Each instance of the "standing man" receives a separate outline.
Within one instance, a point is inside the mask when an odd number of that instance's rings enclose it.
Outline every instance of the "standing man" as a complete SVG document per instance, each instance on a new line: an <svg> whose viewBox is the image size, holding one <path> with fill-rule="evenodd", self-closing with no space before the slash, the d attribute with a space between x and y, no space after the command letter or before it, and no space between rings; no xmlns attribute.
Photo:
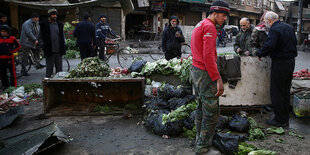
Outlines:
<svg viewBox="0 0 310 155"><path fill-rule="evenodd" d="M191 77L195 94L199 98L199 103L196 112L195 125L196 123L196 154L211 153L215 151L209 148L212 146L212 139L215 133L215 129L219 119L219 99L218 97L222 95L224 91L223 83L221 77L217 68L217 54L216 47L217 31L215 26L216 24L221 25L223 24L230 12L229 6L226 2L221 0L217 0L211 5L208 17L201 21L196 25L194 30L192 34L191 44L191 48L193 57L193 61L191 71Z"/></svg>
<svg viewBox="0 0 310 155"><path fill-rule="evenodd" d="M2 13L0 13L0 26L3 25L5 25L7 20L7 15L6 15Z"/></svg>
<svg viewBox="0 0 310 155"><path fill-rule="evenodd" d="M252 54L255 55L258 51L258 50L262 48L264 43L266 40L268 35L268 31L269 31L265 25L264 19L265 15L268 12L266 12L261 16L260 21L260 22L253 30L251 38Z"/></svg>
<svg viewBox="0 0 310 155"><path fill-rule="evenodd" d="M80 51L81 59L82 60L88 57L95 56L93 48L94 50L96 36L95 33L95 28L93 24L89 22L91 21L91 19L89 14L88 13L84 13L83 17L83 21L77 24L74 31L74 37L78 38L77 39L76 43L79 47Z"/></svg>
<svg viewBox="0 0 310 155"><path fill-rule="evenodd" d="M185 40L182 31L178 25L179 25L179 21L177 17L175 16L171 16L169 20L169 24L165 29L162 36L162 49L165 54L165 59L168 60L175 58L175 57L180 58L181 56L181 47L183 42L184 44Z"/></svg>
<svg viewBox="0 0 310 155"><path fill-rule="evenodd" d="M249 19L244 17L240 21L240 25L241 29L237 36L236 37L235 43L234 45L234 49L236 53L242 56L248 56L252 55L251 51L251 37L253 28L252 27L250 23Z"/></svg>
<svg viewBox="0 0 310 155"><path fill-rule="evenodd" d="M20 52L21 56L22 68L22 75L24 76L28 76L28 73L24 70L26 70L25 65L28 65L28 57L30 52L32 52L32 58L35 68L38 69L44 68L45 66L40 64L39 62L40 60L40 51L38 46L39 44L39 29L40 31L39 22L39 16L37 13L33 13L31 16L31 18L26 21L22 24L22 30L20 40L22 48L22 52Z"/></svg>
<svg viewBox="0 0 310 155"><path fill-rule="evenodd" d="M267 39L262 48L262 49L257 52L257 56L260 58L265 56L270 55L272 60L271 71L270 92L272 107L274 111L275 117L271 119L266 121L266 125L267 124L272 126L283 127L289 126L289 114L290 94L291 82L293 77L293 73L295 65L295 58L297 55L297 41L293 27L280 21L279 22L279 17L276 13L269 11L271 12L267 12L264 18L265 24L267 28L270 28Z"/></svg>
<svg viewBox="0 0 310 155"><path fill-rule="evenodd" d="M46 78L50 78L53 73L53 70L54 64L56 69L56 73L62 71L62 57L66 52L65 39L63 29L63 25L62 23L57 21L57 19L58 13L56 9L49 9L48 12L48 19L45 20L40 23L40 31L44 53L46 57Z"/></svg>
<svg viewBox="0 0 310 155"><path fill-rule="evenodd" d="M119 38L119 36L111 29L109 25L106 21L106 15L102 14L101 16L100 14L100 21L97 23L96 28L96 42L99 49L99 58L103 60L106 60L105 53L105 40L109 40L111 38L107 38L108 33L109 34L116 38Z"/></svg>

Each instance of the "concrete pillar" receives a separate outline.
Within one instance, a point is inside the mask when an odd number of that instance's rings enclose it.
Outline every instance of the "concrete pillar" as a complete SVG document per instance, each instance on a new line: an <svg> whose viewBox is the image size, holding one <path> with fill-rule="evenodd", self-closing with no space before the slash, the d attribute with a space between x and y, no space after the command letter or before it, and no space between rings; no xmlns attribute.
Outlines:
<svg viewBox="0 0 310 155"><path fill-rule="evenodd" d="M125 28L126 24L125 25L126 21L126 16L124 14L123 9L121 9L121 39L122 37L124 41L126 38L125 32Z"/></svg>
<svg viewBox="0 0 310 155"><path fill-rule="evenodd" d="M18 30L19 30L18 17L18 5L14 3L11 3L9 4L10 8L10 15L11 27L13 27L17 29Z"/></svg>
<svg viewBox="0 0 310 155"><path fill-rule="evenodd" d="M202 19L206 18L206 14L207 14L205 10L203 13L202 11Z"/></svg>
<svg viewBox="0 0 310 155"><path fill-rule="evenodd" d="M156 13L153 17L153 30L154 32L158 32L159 29L161 29L161 24L162 18L161 17L161 13Z"/></svg>

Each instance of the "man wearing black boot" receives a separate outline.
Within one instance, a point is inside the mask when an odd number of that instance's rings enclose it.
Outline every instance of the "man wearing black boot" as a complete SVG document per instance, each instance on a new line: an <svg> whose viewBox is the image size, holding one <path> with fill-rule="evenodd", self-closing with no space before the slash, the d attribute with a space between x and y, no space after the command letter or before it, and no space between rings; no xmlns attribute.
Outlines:
<svg viewBox="0 0 310 155"><path fill-rule="evenodd" d="M295 58L297 55L297 41L293 27L280 21L278 15L275 13L270 11L265 15L264 19L266 27L270 28L267 39L262 48L262 49L257 52L257 56L260 58L265 56L270 55L272 61L271 72L270 91L272 106L275 116L275 117L271 119L266 121L266 124L273 126L281 127L285 127L289 126L289 114L290 92L291 82L293 77L293 73L295 65Z"/></svg>

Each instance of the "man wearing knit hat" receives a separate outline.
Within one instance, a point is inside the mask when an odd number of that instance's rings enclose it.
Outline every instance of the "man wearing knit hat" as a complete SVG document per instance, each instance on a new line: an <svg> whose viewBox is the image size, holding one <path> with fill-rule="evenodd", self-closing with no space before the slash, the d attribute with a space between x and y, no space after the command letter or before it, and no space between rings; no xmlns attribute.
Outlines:
<svg viewBox="0 0 310 155"><path fill-rule="evenodd" d="M76 44L78 45L80 50L81 60L88 57L94 56L93 49L93 48L95 45L95 29L94 25L90 22L91 20L90 16L88 13L84 13L83 17L83 21L77 24L74 31L73 35L77 38Z"/></svg>
<svg viewBox="0 0 310 155"><path fill-rule="evenodd" d="M196 117L195 121L196 127L196 154L220 154L220 152L215 150L211 148L212 144L212 139L215 134L215 129L219 119L219 101L218 97L222 95L224 91L223 83L221 77L217 68L217 56L216 45L217 31L215 26L216 24L221 25L223 24L229 14L229 5L225 1L217 0L211 5L208 17L201 21L196 25L191 38L191 49L193 57L193 61L191 71L191 77L195 94L199 100L198 106L196 110Z"/></svg>
<svg viewBox="0 0 310 155"><path fill-rule="evenodd" d="M164 29L162 37L162 47L163 51L165 54L165 59L168 60L175 58L175 57L180 58L181 56L181 46L185 41L182 31L178 25L179 25L179 19L175 16L171 16L169 20L169 25Z"/></svg>
<svg viewBox="0 0 310 155"><path fill-rule="evenodd" d="M97 23L96 28L96 41L98 48L99 54L99 58L103 60L106 60L105 53L105 40L109 40L110 39L106 36L109 34L116 38L119 38L119 36L115 34L106 21L107 16L103 14L99 16L100 21Z"/></svg>
<svg viewBox="0 0 310 155"><path fill-rule="evenodd" d="M56 73L62 71L62 57L66 52L65 39L63 29L63 25L62 23L57 21L58 12L57 10L53 8L48 10L48 19L45 20L40 23L40 28L42 43L43 48L45 56L46 56L46 77L50 78L53 73L53 68L55 63Z"/></svg>

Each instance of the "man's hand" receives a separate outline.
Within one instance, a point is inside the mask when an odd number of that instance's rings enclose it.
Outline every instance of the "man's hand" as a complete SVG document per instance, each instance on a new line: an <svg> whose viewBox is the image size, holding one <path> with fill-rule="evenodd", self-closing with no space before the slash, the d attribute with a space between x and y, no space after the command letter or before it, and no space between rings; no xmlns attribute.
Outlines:
<svg viewBox="0 0 310 155"><path fill-rule="evenodd" d="M214 95L218 97L222 95L224 91L224 88L223 83L221 78L217 80L217 93Z"/></svg>
<svg viewBox="0 0 310 155"><path fill-rule="evenodd" d="M177 31L175 34L176 37L181 37L181 34Z"/></svg>
<svg viewBox="0 0 310 155"><path fill-rule="evenodd" d="M237 54L238 53L242 52L242 49L238 48L237 50Z"/></svg>
<svg viewBox="0 0 310 155"><path fill-rule="evenodd" d="M247 56L251 55L250 54L250 53L251 52L247 51L243 53Z"/></svg>
<svg viewBox="0 0 310 155"><path fill-rule="evenodd" d="M35 42L35 45L38 45L39 43L37 39Z"/></svg>

